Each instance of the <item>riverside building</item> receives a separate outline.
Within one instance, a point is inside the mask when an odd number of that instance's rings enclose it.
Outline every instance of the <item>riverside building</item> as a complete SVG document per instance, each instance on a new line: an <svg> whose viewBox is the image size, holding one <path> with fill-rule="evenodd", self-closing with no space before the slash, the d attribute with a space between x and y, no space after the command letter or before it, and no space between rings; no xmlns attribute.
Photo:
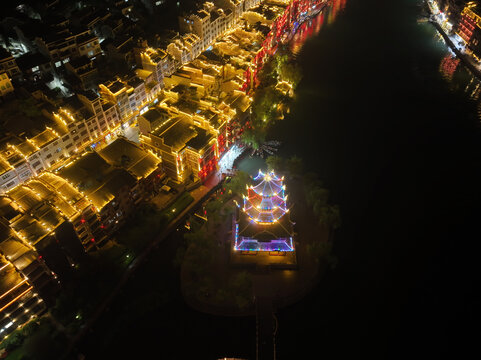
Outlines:
<svg viewBox="0 0 481 360"><path fill-rule="evenodd" d="M465 43L467 50L474 56L476 60L481 61L481 14L480 10L475 2L469 2L466 6L461 13L461 19L458 28L457 33Z"/></svg>

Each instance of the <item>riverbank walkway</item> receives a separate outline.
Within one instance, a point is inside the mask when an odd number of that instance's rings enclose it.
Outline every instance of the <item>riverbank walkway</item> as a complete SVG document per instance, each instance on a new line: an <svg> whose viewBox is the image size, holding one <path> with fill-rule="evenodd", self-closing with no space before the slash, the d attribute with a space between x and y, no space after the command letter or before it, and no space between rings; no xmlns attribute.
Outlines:
<svg viewBox="0 0 481 360"><path fill-rule="evenodd" d="M223 179L215 173L211 177L207 179L205 183L190 193L195 200L175 218L146 248L141 254L136 257L126 270L111 293L102 301L95 312L81 328L79 332L72 338L61 359L68 359L70 355L74 350L79 341L83 338L115 298L126 283L139 266L144 262L152 250L156 249L161 242L183 222L190 212L214 193L222 183Z"/></svg>
<svg viewBox="0 0 481 360"><path fill-rule="evenodd" d="M274 310L272 298L268 296L260 296L256 298L256 360L275 360L276 357L275 352L275 339L276 325L274 314Z"/></svg>

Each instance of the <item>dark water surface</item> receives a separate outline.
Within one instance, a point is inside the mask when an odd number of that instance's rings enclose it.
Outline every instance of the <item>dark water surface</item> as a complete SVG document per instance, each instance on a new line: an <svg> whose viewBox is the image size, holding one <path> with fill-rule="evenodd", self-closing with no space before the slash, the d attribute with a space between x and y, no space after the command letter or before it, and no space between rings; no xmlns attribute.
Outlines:
<svg viewBox="0 0 481 360"><path fill-rule="evenodd" d="M334 359L385 358L459 358L470 353L480 355L478 346L480 305L477 289L480 275L478 255L481 158L481 140L477 110L478 82L456 63L429 23L417 24L420 1L348 0L345 9L334 22L305 44L298 56L306 75L297 91L297 101L292 117L278 126L273 136L284 142L283 153L301 156L310 168L318 172L332 191L332 198L342 209L343 226L336 235L334 252L340 260L337 268L329 272L314 293L300 303L281 311L279 315L278 359L301 358L313 352L320 358Z"/></svg>
<svg viewBox="0 0 481 360"><path fill-rule="evenodd" d="M343 226L336 234L334 252L339 260L337 267L327 273L315 291L302 301L278 312L277 359L322 358L326 359L465 358L469 352L479 359L480 311L477 287L479 283L479 208L481 181L481 138L478 113L479 83L453 58L430 24L417 24L420 0L333 0L334 8L319 21L312 33L320 31L295 50L305 75L296 93L296 103L290 115L272 130L272 137L282 141L281 155L298 155L304 159L307 168L318 172L332 192L332 201L341 206ZM136 358L154 351L153 359L213 359L223 356L240 356L255 360L255 320L212 317L197 313L183 304L178 288L178 272L170 265L180 238L172 237L135 277L81 348L91 358ZM159 304L157 311L134 315L146 300L154 297Z"/></svg>

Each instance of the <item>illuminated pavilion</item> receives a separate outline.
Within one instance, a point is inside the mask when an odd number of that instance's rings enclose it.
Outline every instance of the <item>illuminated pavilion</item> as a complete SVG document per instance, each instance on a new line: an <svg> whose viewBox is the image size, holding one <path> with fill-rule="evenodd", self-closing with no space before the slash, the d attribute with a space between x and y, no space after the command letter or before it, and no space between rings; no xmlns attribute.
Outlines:
<svg viewBox="0 0 481 360"><path fill-rule="evenodd" d="M280 178L272 171L265 174L259 170L259 174L254 178L255 185L247 186L247 195L244 195L244 203L242 208L239 207L236 214L235 231L235 239L234 250L241 251L279 251L283 252L294 251L293 234L293 223L290 219L289 212L287 205L287 196L285 192L284 177Z"/></svg>

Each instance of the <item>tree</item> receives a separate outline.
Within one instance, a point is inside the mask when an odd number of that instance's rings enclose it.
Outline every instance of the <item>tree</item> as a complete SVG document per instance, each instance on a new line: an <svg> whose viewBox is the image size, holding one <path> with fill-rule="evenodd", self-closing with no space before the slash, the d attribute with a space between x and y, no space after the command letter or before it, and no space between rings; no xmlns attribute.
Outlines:
<svg viewBox="0 0 481 360"><path fill-rule="evenodd" d="M226 184L226 192L230 191L234 194L240 195L244 193L246 188L246 186L250 180L250 175L247 173L242 171L238 171L234 177L232 178L230 182Z"/></svg>
<svg viewBox="0 0 481 360"><path fill-rule="evenodd" d="M307 172L309 173L305 173L303 177L305 186L307 188L317 185L317 186L322 187L322 181L320 181L317 174L312 172Z"/></svg>
<svg viewBox="0 0 481 360"><path fill-rule="evenodd" d="M255 130L251 128L249 128L242 133L241 138L244 143L249 146L256 150L258 150L262 144L265 140L265 132L261 129L257 129Z"/></svg>
<svg viewBox="0 0 481 360"><path fill-rule="evenodd" d="M308 203L312 205L314 209L315 207L314 212L318 215L319 215L319 209L327 204L328 199L329 195L329 191L326 189L316 185L308 189L307 188L306 194Z"/></svg>
<svg viewBox="0 0 481 360"><path fill-rule="evenodd" d="M274 155L272 156L268 156L266 159L266 163L269 171L272 170L276 172L284 172L285 162L283 158L279 156Z"/></svg>
<svg viewBox="0 0 481 360"><path fill-rule="evenodd" d="M248 306L250 302L252 295L252 277L247 271L243 271L231 276L229 283L229 293L233 295L235 299L237 306L242 309Z"/></svg>
<svg viewBox="0 0 481 360"><path fill-rule="evenodd" d="M285 162L287 171L290 175L291 176L298 176L302 174L303 168L303 162L301 158L296 156L292 156Z"/></svg>
<svg viewBox="0 0 481 360"><path fill-rule="evenodd" d="M42 114L38 107L37 105L36 107L36 103L35 99L31 98L26 98L28 99L24 99L18 100L18 107L22 113L26 116L31 118L39 116Z"/></svg>
<svg viewBox="0 0 481 360"><path fill-rule="evenodd" d="M208 220L207 225L211 225L208 227L211 228L219 223L221 219L220 213L222 208L223 204L220 200L216 199L212 199L206 204L206 208Z"/></svg>
<svg viewBox="0 0 481 360"><path fill-rule="evenodd" d="M275 69L278 75L279 74L280 74L283 68L289 61L289 55L285 53L282 53L275 56Z"/></svg>
<svg viewBox="0 0 481 360"><path fill-rule="evenodd" d="M299 65L295 63L291 62L287 63L287 62L281 65L279 69L279 75L281 79L286 81L290 83L293 87L294 88L297 86L302 78L302 71Z"/></svg>
<svg viewBox="0 0 481 360"><path fill-rule="evenodd" d="M253 122L254 128L263 128L273 119L277 116L277 105L283 97L282 93L273 86L269 86L256 91L252 108L255 116L255 122Z"/></svg>
<svg viewBox="0 0 481 360"><path fill-rule="evenodd" d="M39 326L39 324L36 319L27 323L27 324L23 326L22 331L25 337L31 336L38 328Z"/></svg>
<svg viewBox="0 0 481 360"><path fill-rule="evenodd" d="M320 217L319 219L321 224L328 226L332 229L334 230L339 228L341 224L340 211L338 205L333 205L335 206L325 206L321 208Z"/></svg>

